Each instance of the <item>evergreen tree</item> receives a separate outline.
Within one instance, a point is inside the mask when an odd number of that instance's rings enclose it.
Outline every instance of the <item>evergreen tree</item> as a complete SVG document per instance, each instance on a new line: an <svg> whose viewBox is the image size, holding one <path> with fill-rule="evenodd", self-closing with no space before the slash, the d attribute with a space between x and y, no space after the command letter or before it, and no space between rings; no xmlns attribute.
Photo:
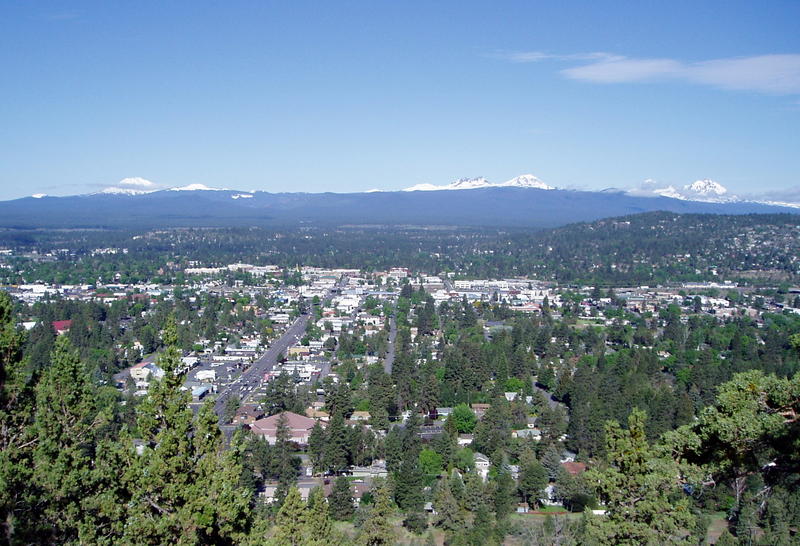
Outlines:
<svg viewBox="0 0 800 546"><path fill-rule="evenodd" d="M393 474L394 488L394 495L395 501L400 509L405 512L411 512L421 510L424 503L423 490L425 479L424 474L417 457L407 454L404 459L398 471Z"/></svg>
<svg viewBox="0 0 800 546"><path fill-rule="evenodd" d="M476 511L472 527L468 535L468 538L471 545L480 546L485 546L498 543L494 536L494 522L491 513L485 504L481 504Z"/></svg>
<svg viewBox="0 0 800 546"><path fill-rule="evenodd" d="M336 478L329 498L331 515L337 520L349 520L353 516L355 511L350 482L345 476L340 476Z"/></svg>
<svg viewBox="0 0 800 546"><path fill-rule="evenodd" d="M0 542L25 542L35 540L36 527L30 524L34 519L31 505L38 503L29 486L32 472L31 447L36 440L29 424L34 412L34 394L22 355L23 335L15 327L12 301L6 292L0 291L0 519Z"/></svg>
<svg viewBox="0 0 800 546"><path fill-rule="evenodd" d="M242 470L237 449L222 453L222 439L211 404L205 404L196 421L188 406L189 394L181 390L180 355L175 344L177 340L175 325L172 321L165 330L164 339L167 347L158 359L158 364L165 372L163 378L152 383L148 395L138 408L138 426L146 447L139 456L131 448L123 478L130 499L124 502L128 511L121 542L171 543L180 539L182 543L234 543L249 526L249 493L238 485Z"/></svg>
<svg viewBox="0 0 800 546"><path fill-rule="evenodd" d="M541 464L546 469L548 480L554 480L556 479L561 468L561 450L556 447L551 445L552 446L547 447L542 456Z"/></svg>
<svg viewBox="0 0 800 546"><path fill-rule="evenodd" d="M284 501L277 515L275 523L276 523L274 534L270 542L278 546L299 546L304 545L310 533L308 527L306 505L302 500L300 493L297 488L292 487L288 492Z"/></svg>
<svg viewBox="0 0 800 546"><path fill-rule="evenodd" d="M319 421L316 421L309 435L308 449L309 459L314 472L319 472L323 469L323 465L326 446L326 437L325 432Z"/></svg>
<svg viewBox="0 0 800 546"><path fill-rule="evenodd" d="M84 515L83 500L96 493L92 470L92 453L102 427L111 420L110 412L101 412L97 406L97 394L89 376L67 336L58 336L50 365L44 372L36 388L36 421L33 427L37 440L34 451L34 467L33 482L41 491L45 502L38 514L59 540L67 541L75 540Z"/></svg>
<svg viewBox="0 0 800 546"><path fill-rule="evenodd" d="M374 491L374 500L368 517L362 526L357 540L358 544L365 546L387 546L395 543L395 533L392 525L389 519L393 512L389 490L384 483Z"/></svg>
<svg viewBox="0 0 800 546"><path fill-rule="evenodd" d="M466 490L464 481L460 472L454 469L451 473L449 479L451 492L456 500L459 504L459 506L465 507L466 495Z"/></svg>
<svg viewBox="0 0 800 546"><path fill-rule="evenodd" d="M447 532L452 534L462 530L465 523L465 519L464 514L453 494L450 488L449 480L441 480L438 485L434 499L433 505L436 511L434 525L443 529Z"/></svg>
<svg viewBox="0 0 800 546"><path fill-rule="evenodd" d="M629 417L628 430L624 430L615 422L609 422L606 426L607 449L609 456L609 466L602 470L589 470L589 480L597 483L600 498L606 505L606 516L590 518L587 531L592 538L602 544L689 544L693 540L685 531L692 528L694 521L686 498L672 498L671 495L680 491L677 480L680 473L677 467L671 460L658 457L657 453L647 442L645 430L645 416L640 410L634 410Z"/></svg>
<svg viewBox="0 0 800 546"><path fill-rule="evenodd" d="M519 489L521 494L525 501L532 505L538 505L543 494L544 489L548 483L547 471L535 457L532 451L527 450L520 456L519 481Z"/></svg>
<svg viewBox="0 0 800 546"><path fill-rule="evenodd" d="M291 486L296 482L297 471L293 463L293 457L291 453L291 432L288 425L288 419L285 412L279 415L276 428L276 439L275 444L271 451L272 474L277 478L278 484L275 496L278 506L282 503Z"/></svg>
<svg viewBox="0 0 800 546"><path fill-rule="evenodd" d="M303 545L307 546L327 546L333 543L333 537L334 533L328 504L321 489L317 487L311 491L308 501L306 513L306 526L307 538Z"/></svg>
<svg viewBox="0 0 800 546"><path fill-rule="evenodd" d="M485 485L480 476L473 472L466 474L465 485L465 505L468 510L474 512L482 505L487 504L487 497L485 489Z"/></svg>
<svg viewBox="0 0 800 546"><path fill-rule="evenodd" d="M516 485L508 468L501 466L493 482L493 501L494 509L497 519L500 520L513 512L516 501Z"/></svg>
<svg viewBox="0 0 800 546"><path fill-rule="evenodd" d="M348 434L342 413L340 412L333 416L327 428L325 447L323 458L323 465L330 473L339 474L348 468Z"/></svg>

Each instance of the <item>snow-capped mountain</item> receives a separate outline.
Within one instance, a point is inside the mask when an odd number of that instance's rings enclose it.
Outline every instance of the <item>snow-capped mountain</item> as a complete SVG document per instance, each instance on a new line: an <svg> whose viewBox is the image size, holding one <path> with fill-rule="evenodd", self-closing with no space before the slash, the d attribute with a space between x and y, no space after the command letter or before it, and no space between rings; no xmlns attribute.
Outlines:
<svg viewBox="0 0 800 546"><path fill-rule="evenodd" d="M200 183L195 183L180 187L175 187L169 189L172 191L230 191L226 188L218 188L210 187Z"/></svg>
<svg viewBox="0 0 800 546"><path fill-rule="evenodd" d="M680 200L721 203L742 201L737 196L730 194L727 188L718 182L710 179L698 180L681 188L677 188L671 185L663 185L652 179L647 179L637 188L630 189L625 192L630 195L646 197L667 197Z"/></svg>
<svg viewBox="0 0 800 546"><path fill-rule="evenodd" d="M168 186L142 183L116 183L111 192L72 196L20 199L0 202L0 227L61 228L120 228L285 226L315 223L326 226L361 224L399 225L508 226L541 228L652 211L700 214L800 213L800 209L764 203L765 199L777 203L800 203L800 188L767 194L737 197L709 182L675 186L649 181L642 188L628 192L618 189L603 191L551 189L533 176L522 176L503 183L493 183L483 178L460 180L445 186L424 185L422 190L473 189L477 191L397 191L334 193L272 193L264 191L218 190L197 183L170 190Z"/></svg>
<svg viewBox="0 0 800 546"><path fill-rule="evenodd" d="M126 195L141 195L158 191L158 186L153 182L141 177L128 177L121 180L112 186L106 188L96 193L103 194Z"/></svg>
<svg viewBox="0 0 800 546"><path fill-rule="evenodd" d="M512 187L551 190L554 188L546 184L531 174L524 174L502 183L492 183L483 177L469 178L461 178L449 184L443 185L436 185L428 183L417 184L402 191L433 191L474 189L496 187Z"/></svg>
<svg viewBox="0 0 800 546"><path fill-rule="evenodd" d="M104 189L96 193L103 194L126 195L141 195L145 194L150 193L157 190L146 190L113 186Z"/></svg>
<svg viewBox="0 0 800 546"><path fill-rule="evenodd" d="M684 190L699 196L714 197L719 197L728 193L728 190L724 186L717 182L710 179L702 179L684 187Z"/></svg>
<svg viewBox="0 0 800 546"><path fill-rule="evenodd" d="M555 189L554 187L550 186L543 182L535 176L531 174L523 174L503 183L497 185L503 187L519 187L549 190Z"/></svg>

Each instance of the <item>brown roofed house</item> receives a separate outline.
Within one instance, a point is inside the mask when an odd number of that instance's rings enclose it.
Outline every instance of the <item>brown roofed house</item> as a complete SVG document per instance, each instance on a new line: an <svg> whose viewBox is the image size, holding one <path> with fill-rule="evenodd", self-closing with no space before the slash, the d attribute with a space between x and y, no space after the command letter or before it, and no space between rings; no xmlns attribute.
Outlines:
<svg viewBox="0 0 800 546"><path fill-rule="evenodd" d="M579 462L565 462L561 463L561 467L565 470L572 475L577 475L583 473L586 469L586 464Z"/></svg>
<svg viewBox="0 0 800 546"><path fill-rule="evenodd" d="M265 418L259 419L250 425L251 430L255 434L263 436L270 444L275 444L279 420L281 416L285 416L287 426L289 430L289 440L301 445L307 445L309 436L312 429L317 421L296 413L286 411L279 414L274 415ZM320 421L324 428L325 423Z"/></svg>
<svg viewBox="0 0 800 546"><path fill-rule="evenodd" d="M254 405L243 405L237 409L236 413L233 420L233 424L240 425L252 425L257 420L264 416L264 412Z"/></svg>

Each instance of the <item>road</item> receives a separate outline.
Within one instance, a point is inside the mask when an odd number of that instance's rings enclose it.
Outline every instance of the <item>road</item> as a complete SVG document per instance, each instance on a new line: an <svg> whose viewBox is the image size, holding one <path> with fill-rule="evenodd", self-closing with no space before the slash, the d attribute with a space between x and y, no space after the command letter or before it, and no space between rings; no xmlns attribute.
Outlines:
<svg viewBox="0 0 800 546"><path fill-rule="evenodd" d="M219 394L215 404L215 411L221 416L228 398L234 394L239 395L241 399L245 399L248 395L260 385L265 373L271 371L277 363L277 358L286 352L289 347L296 344L304 334L310 315L302 315L295 320L286 330L281 337L272 343L267 351L256 361L235 381ZM244 386L244 391L239 389Z"/></svg>
<svg viewBox="0 0 800 546"><path fill-rule="evenodd" d="M393 315L390 319L389 341L386 355L384 359L384 369L387 374L391 375L393 363L395 356L395 341L397 333L397 329L395 316Z"/></svg>
<svg viewBox="0 0 800 546"><path fill-rule="evenodd" d="M301 315L288 327L278 340L274 341L266 352L256 361L235 381L220 392L215 403L215 411L221 419L227 399L234 395L238 396L244 402L250 394L258 388L264 378L264 374L272 370L277 365L277 359L281 354L285 354L289 347L296 345L305 333L307 323L313 316L313 309L307 314ZM335 290L343 288L347 283L347 279L340 279L322 300L330 298Z"/></svg>

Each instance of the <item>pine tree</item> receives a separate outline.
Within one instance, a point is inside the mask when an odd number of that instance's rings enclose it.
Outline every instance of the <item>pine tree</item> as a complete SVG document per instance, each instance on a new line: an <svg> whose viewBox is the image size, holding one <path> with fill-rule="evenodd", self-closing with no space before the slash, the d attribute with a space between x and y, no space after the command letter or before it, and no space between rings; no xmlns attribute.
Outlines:
<svg viewBox="0 0 800 546"><path fill-rule="evenodd" d="M670 495L679 490L677 481L678 469L671 460L659 458L646 439L644 413L635 409L629 417L628 430L624 430L615 422L609 422L606 426L607 449L609 456L609 466L602 470L591 470L587 473L590 481L597 483L600 498L606 505L606 516L590 518L587 531L592 538L602 544L677 544L690 543L692 538L683 531L693 527L693 518L686 498L671 499Z"/></svg>
<svg viewBox="0 0 800 546"><path fill-rule="evenodd" d="M318 487L312 490L309 496L306 512L307 539L304 543L305 546L327 546L333 543L333 528L329 510L329 506L321 489Z"/></svg>
<svg viewBox="0 0 800 546"><path fill-rule="evenodd" d="M296 481L297 473L293 464L293 460L290 443L291 437L291 433L288 424L288 419L285 412L279 415L276 428L276 441L272 451L272 455L273 475L277 478L278 486L275 497L278 504L280 505L291 487Z"/></svg>
<svg viewBox="0 0 800 546"><path fill-rule="evenodd" d="M516 501L516 485L509 470L503 466L499 470L493 483L494 488L493 497L494 510L498 520L502 519L513 512Z"/></svg>
<svg viewBox="0 0 800 546"><path fill-rule="evenodd" d="M324 460L323 466L329 471L336 474L343 472L348 466L348 434L342 413L337 413L330 421L326 434L326 440L323 460Z"/></svg>
<svg viewBox="0 0 800 546"><path fill-rule="evenodd" d="M39 503L28 486L32 476L31 447L37 441L29 424L34 412L34 394L22 355L23 335L16 329L11 298L4 292L0 290L0 542L26 542L35 540L36 529L33 525L32 505Z"/></svg>
<svg viewBox="0 0 800 546"><path fill-rule="evenodd" d="M373 494L375 499L368 517L362 527L358 537L358 544L365 546L387 546L395 543L395 533L389 518L393 512L390 495L387 486L384 484L378 487Z"/></svg>
<svg viewBox="0 0 800 546"><path fill-rule="evenodd" d="M473 472L466 474L465 487L465 505L468 510L475 512L479 507L487 502L487 496L485 490L485 485L480 476Z"/></svg>
<svg viewBox="0 0 800 546"><path fill-rule="evenodd" d="M449 479L451 492L460 506L464 507L466 499L466 490L464 481L460 472L454 469L451 473Z"/></svg>
<svg viewBox="0 0 800 546"><path fill-rule="evenodd" d="M189 394L180 389L183 378L179 373L180 355L176 346L177 338L174 321L169 321L164 333L165 349L158 359L158 364L165 372L163 378L152 383L148 395L138 408L138 427L146 446L140 456L132 448L122 455L126 468L122 476L128 499L124 501L127 511L122 542L172 543L179 539L183 543L232 543L241 538L249 526L249 492L238 485L242 471L239 450L222 451L221 435L210 402L204 406L196 420L188 406Z"/></svg>
<svg viewBox="0 0 800 546"><path fill-rule="evenodd" d="M538 505L544 489L548 483L547 471L535 457L531 450L527 450L520 456L520 462L519 489L525 501L532 505Z"/></svg>
<svg viewBox="0 0 800 546"><path fill-rule="evenodd" d="M496 543L496 539L494 539L494 522L491 513L485 504L481 504L478 508L475 515L472 528L469 533L468 537L471 544L482 546Z"/></svg>
<svg viewBox="0 0 800 546"><path fill-rule="evenodd" d="M326 445L326 441L325 432L319 421L317 421L309 434L309 445L308 447L309 459L314 472L320 472L323 468L323 462Z"/></svg>
<svg viewBox="0 0 800 546"><path fill-rule="evenodd" d="M355 512L350 482L345 476L339 476L334 482L329 501L331 513L334 519L339 520L349 520Z"/></svg>
<svg viewBox="0 0 800 546"><path fill-rule="evenodd" d="M450 488L449 480L441 480L438 485L434 499L433 505L436 511L434 525L443 529L449 533L455 533L463 529L465 522L464 514L453 494Z"/></svg>
<svg viewBox="0 0 800 546"><path fill-rule="evenodd" d="M83 500L96 492L92 472L93 461L91 455L101 428L112 419L108 412L100 412L97 406L97 394L89 376L67 336L60 336L56 342L50 365L44 372L36 388L36 420L33 429L38 440L35 446L33 483L42 491L44 503L39 515L59 540L76 540L83 515Z"/></svg>
<svg viewBox="0 0 800 546"><path fill-rule="evenodd" d="M394 494L395 500L400 509L405 512L411 512L420 510L424 503L423 491L424 483L424 476L423 471L419 464L418 458L413 457L409 453L404 459L398 471L393 474L394 486Z"/></svg>
<svg viewBox="0 0 800 546"><path fill-rule="evenodd" d="M309 535L307 523L307 517L306 504L302 500L300 493L297 488L291 487L288 492L284 501L276 517L276 526L271 542L277 545L286 546L302 546Z"/></svg>
<svg viewBox="0 0 800 546"><path fill-rule="evenodd" d="M555 480L561 467L561 450L554 446L549 446L543 454L541 464L546 469L548 480Z"/></svg>

